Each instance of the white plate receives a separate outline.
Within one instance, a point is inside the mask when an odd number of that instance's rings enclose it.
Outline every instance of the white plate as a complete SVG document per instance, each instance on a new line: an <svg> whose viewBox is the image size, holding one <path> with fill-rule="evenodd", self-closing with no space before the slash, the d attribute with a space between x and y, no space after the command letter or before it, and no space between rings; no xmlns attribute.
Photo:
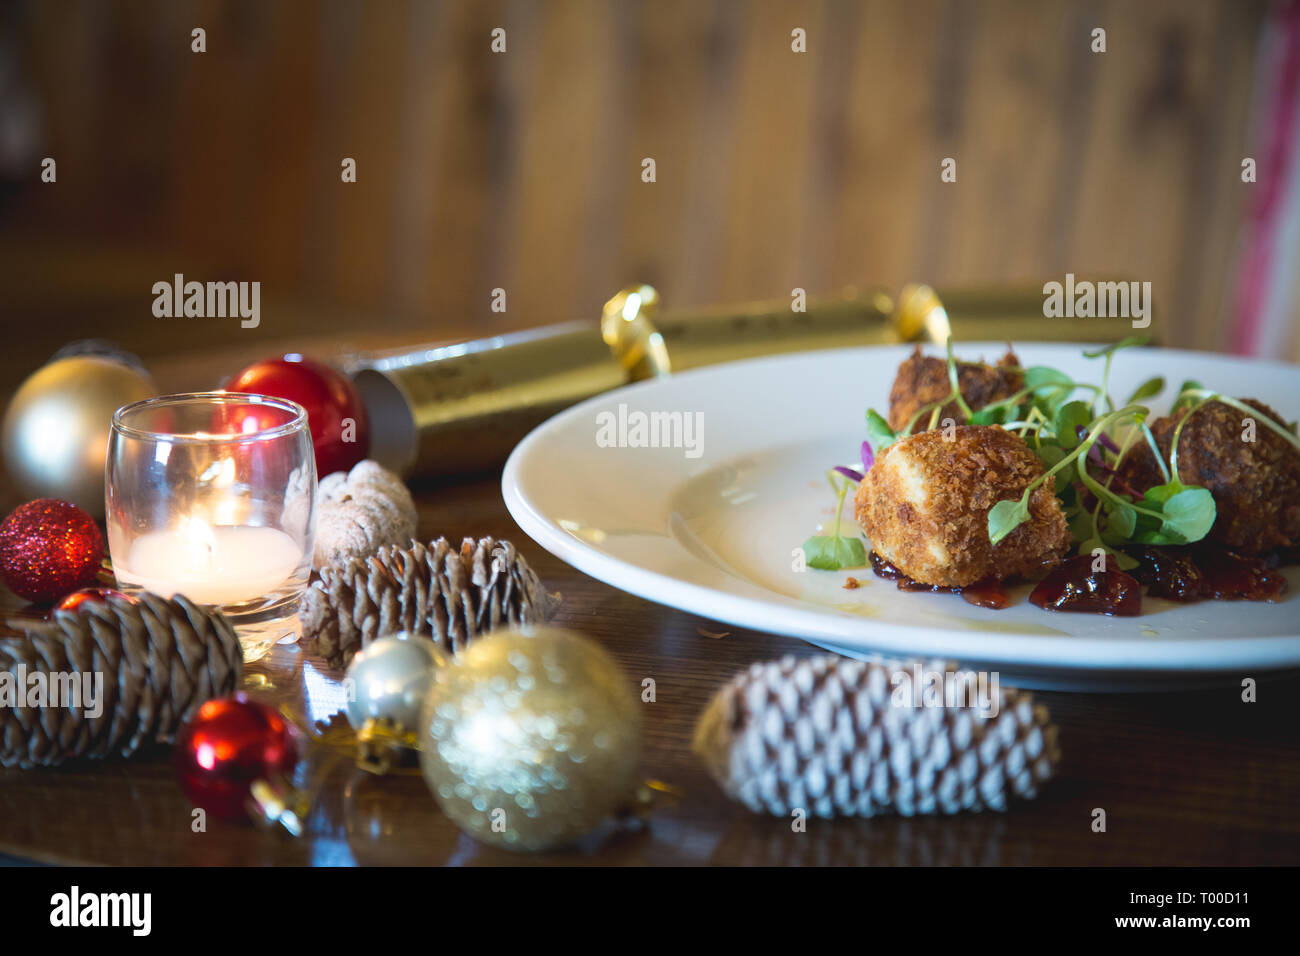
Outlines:
<svg viewBox="0 0 1300 956"><path fill-rule="evenodd" d="M1000 611L972 607L958 595L903 592L864 569L844 572L794 571L792 551L832 516L834 502L823 474L830 465L854 461L865 434L865 408L887 409L890 384L910 346L834 350L742 361L621 388L568 409L532 431L513 452L503 472L503 497L515 521L542 546L578 569L623 590L718 621L802 638L846 654L924 655L952 659L1014 679L1024 686L1115 690L1216 683L1300 667L1300 569L1288 568L1289 594L1278 603L1208 602L1184 605L1144 597L1141 616L1122 618L1044 611L1026 602L1028 586L1012 590L1013 607ZM1149 375L1163 374L1168 386L1151 404L1163 411L1181 382L1190 378L1233 395L1263 399L1289 420L1300 415L1300 367L1182 351L1146 349L1118 353L1112 372L1112 393L1121 399ZM604 412L618 417L621 405L634 423L634 413L679 412L703 423L697 458L685 448L603 447L597 439ZM1023 365L1049 364L1086 381L1100 381L1100 363L1081 358L1082 345L1017 345ZM1005 352L1004 344L976 343L959 347L961 357L995 359ZM863 583L856 591L842 588L850 573Z"/></svg>

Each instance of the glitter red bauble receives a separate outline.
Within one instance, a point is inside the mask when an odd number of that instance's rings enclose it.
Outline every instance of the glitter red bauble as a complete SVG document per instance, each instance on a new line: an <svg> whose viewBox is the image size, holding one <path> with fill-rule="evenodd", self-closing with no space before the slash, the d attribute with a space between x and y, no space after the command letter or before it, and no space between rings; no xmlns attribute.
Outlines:
<svg viewBox="0 0 1300 956"><path fill-rule="evenodd" d="M255 363L237 373L224 386L227 391L264 394L297 402L306 408L314 446L318 477L324 477L336 471L345 471L367 457L370 440L368 419L358 389L346 375L323 363L294 354ZM355 424L348 429L348 420ZM259 423L259 428L271 423Z"/></svg>
<svg viewBox="0 0 1300 956"><path fill-rule="evenodd" d="M63 610L74 610L84 603L105 604L110 597L118 597L132 604L138 603L136 599L115 589L105 588L84 588L66 595L54 606L51 613Z"/></svg>
<svg viewBox="0 0 1300 956"><path fill-rule="evenodd" d="M33 500L17 508L0 525L0 576L13 592L31 601L47 603L95 582L104 554L104 539L98 525L87 512L68 502L50 498Z"/></svg>
<svg viewBox="0 0 1300 956"><path fill-rule="evenodd" d="M175 767L182 788L193 804L220 818L231 820L248 820L247 803L252 785L259 780L290 779L297 763L298 749L294 728L273 708L241 694L205 702L194 717L180 732L175 750Z"/></svg>

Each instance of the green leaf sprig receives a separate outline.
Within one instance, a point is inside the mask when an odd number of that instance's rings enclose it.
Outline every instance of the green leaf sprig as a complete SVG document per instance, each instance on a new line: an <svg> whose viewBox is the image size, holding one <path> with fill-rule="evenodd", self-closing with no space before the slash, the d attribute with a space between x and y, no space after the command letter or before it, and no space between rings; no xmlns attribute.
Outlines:
<svg viewBox="0 0 1300 956"><path fill-rule="evenodd" d="M1029 519L1029 500L1033 491L1044 482L1071 467L1083 457L1106 429L1127 416L1146 412L1145 407L1133 405L1107 414L1092 421L1085 436L1067 451L1059 443L1055 446L1061 451L1060 457L1037 478L1028 485L1019 499L998 501L988 513L988 532L991 543L996 545L1020 525ZM1082 466L1075 466L1081 478L1086 471Z"/></svg>
<svg viewBox="0 0 1300 956"><path fill-rule="evenodd" d="M1102 384L1093 404L1094 415L1101 413L1098 407L1104 398L1108 411L1114 411L1114 406L1109 393L1109 381L1112 361L1115 354L1124 349L1145 345L1150 340L1148 335L1129 336L1102 348L1083 352L1085 358L1092 359L1100 357L1104 360ZM1139 393L1147 392L1145 398L1159 393L1164 387L1163 378L1150 379L1137 388L1127 404L1131 404L1141 400ZM1149 389L1154 385L1154 390Z"/></svg>
<svg viewBox="0 0 1300 956"><path fill-rule="evenodd" d="M878 456L883 449L894 442L899 436L893 430L882 416L873 409L868 409L866 419L867 436L874 455Z"/></svg>
<svg viewBox="0 0 1300 956"><path fill-rule="evenodd" d="M838 570L865 566L867 562L865 546L860 537L849 537L840 535L843 508L850 482L830 471L828 479L837 494L837 507L832 533L828 535L817 535L809 537L802 546L807 565L820 570Z"/></svg>
<svg viewBox="0 0 1300 956"><path fill-rule="evenodd" d="M1114 472L1100 480L1088 471L1089 452L1101 441L1121 460L1134 442L1142 439L1157 448L1146 422L1149 410L1141 403L1163 391L1166 383L1161 375L1142 381L1118 412L1110 394L1110 372L1114 355L1121 350L1146 344L1146 336L1132 336L1083 355L1104 360L1101 386L1075 382L1067 375L1049 367L1035 367L1026 371L1026 386L1034 390L1033 404L1021 425L1021 432L1048 469L1042 480L1052 477L1080 554L1101 550L1112 556L1121 569L1130 569L1138 563L1121 548L1136 542L1177 543L1202 537L1215 517L1212 495L1203 489L1169 485L1169 472L1156 451L1167 484L1137 503L1113 491ZM990 540L996 543L1029 518L1028 501L1033 485L1019 501L999 502L989 516ZM1129 426L1118 451L1109 434L1125 424ZM1092 392L1091 403L1072 399L1072 392L1083 388ZM1090 492L1094 500L1091 510L1084 507L1084 492ZM1181 497L1166 512L1166 506L1175 495L1187 492ZM1099 460L1105 455L1097 448Z"/></svg>
<svg viewBox="0 0 1300 956"><path fill-rule="evenodd" d="M990 543L997 544L1029 518L1029 498L1036 486L1073 466L1079 484L1093 495L1097 503L1091 512L1083 511L1076 502L1067 511L1072 535L1080 544L1080 554L1100 548L1118 559L1120 568L1135 566L1132 558L1117 549L1127 543L1158 544L1183 544L1203 539L1212 526L1218 512L1212 495L1206 488L1184 485L1175 477L1146 491L1136 503L1110 489L1110 481L1104 484L1088 472L1088 451L1113 427L1128 419L1144 430L1148 408L1137 404L1129 404L1093 419L1080 440L1025 489L1019 500L997 502L987 517ZM1079 414L1075 409L1064 417L1067 425ZM1054 436L1059 442L1064 436L1061 430Z"/></svg>

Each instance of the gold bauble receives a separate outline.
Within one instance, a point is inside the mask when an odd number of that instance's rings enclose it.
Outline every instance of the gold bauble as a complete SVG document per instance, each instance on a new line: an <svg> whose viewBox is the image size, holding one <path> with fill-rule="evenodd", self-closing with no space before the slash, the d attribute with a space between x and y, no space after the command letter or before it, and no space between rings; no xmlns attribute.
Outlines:
<svg viewBox="0 0 1300 956"><path fill-rule="evenodd" d="M498 631L471 644L446 667L437 668L422 712L420 758L425 779L444 812L464 831L482 841L509 849L536 851L568 844L630 802L636 789L641 735L640 703L623 672L600 646L572 632L553 628Z"/></svg>
<svg viewBox="0 0 1300 956"><path fill-rule="evenodd" d="M82 355L57 359L32 374L15 393L6 411L3 424L3 451L8 473L20 491L29 498L52 497L70 501L99 518L105 513L104 476L107 445L113 413L124 405L154 396L157 392L148 376L120 361L100 356Z"/></svg>

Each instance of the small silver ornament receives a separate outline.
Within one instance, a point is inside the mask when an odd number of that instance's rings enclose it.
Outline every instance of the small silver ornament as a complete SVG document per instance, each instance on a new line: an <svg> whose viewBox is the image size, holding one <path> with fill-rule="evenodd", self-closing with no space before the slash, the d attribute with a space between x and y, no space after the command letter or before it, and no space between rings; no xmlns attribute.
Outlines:
<svg viewBox="0 0 1300 956"><path fill-rule="evenodd" d="M346 673L345 685L348 689L347 718L352 727L360 732L382 721L397 732L413 734L418 728L421 709L433 676L434 669L441 662L439 653L428 637L399 632L376 640L356 654Z"/></svg>

